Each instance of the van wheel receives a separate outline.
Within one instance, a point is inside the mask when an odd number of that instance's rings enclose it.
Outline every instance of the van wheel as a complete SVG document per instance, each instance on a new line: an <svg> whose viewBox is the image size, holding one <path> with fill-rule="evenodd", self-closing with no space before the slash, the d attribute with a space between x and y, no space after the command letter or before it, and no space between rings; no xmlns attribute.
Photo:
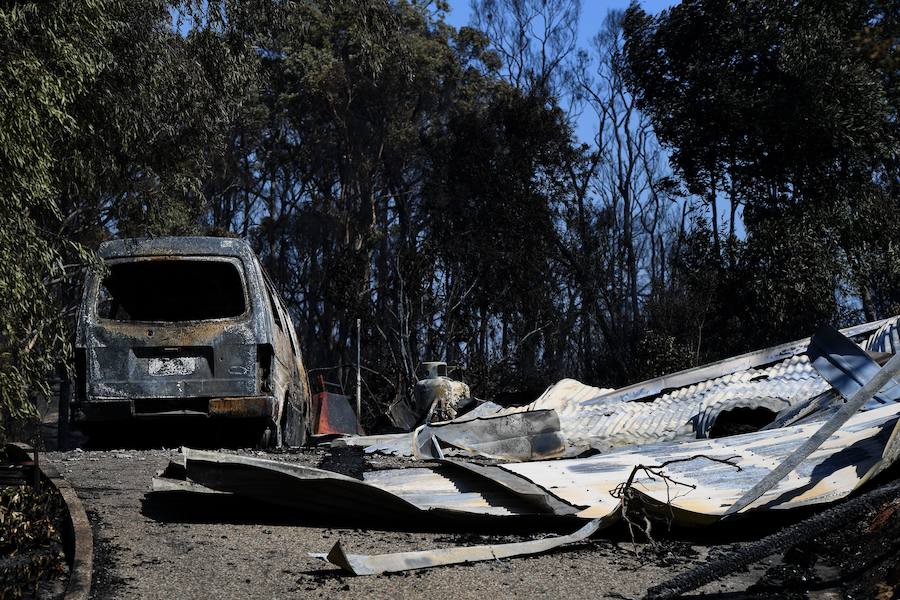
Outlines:
<svg viewBox="0 0 900 600"><path fill-rule="evenodd" d="M305 419L303 418L303 414L295 405L290 397L286 397L282 411L281 428L281 442L283 447L299 447L305 445L307 436Z"/></svg>

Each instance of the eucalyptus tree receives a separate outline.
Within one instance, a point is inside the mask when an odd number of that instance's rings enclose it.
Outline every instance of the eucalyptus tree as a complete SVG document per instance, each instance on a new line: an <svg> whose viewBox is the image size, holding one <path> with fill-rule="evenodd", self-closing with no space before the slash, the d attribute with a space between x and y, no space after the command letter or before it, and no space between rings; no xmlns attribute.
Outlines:
<svg viewBox="0 0 900 600"><path fill-rule="evenodd" d="M58 233L63 218L55 199L61 185L57 168L65 158L56 151L59 141L77 133L82 125L72 116L73 101L88 87L111 58L102 41L112 25L107 1L89 0L80 2L13 2L0 5L0 139L0 258L0 294L4 298L0 312L0 420L5 413L15 419L34 413L29 393L48 393L48 377L70 349L65 322L56 302L55 284L69 277L72 269L64 257L77 248Z"/></svg>
<svg viewBox="0 0 900 600"><path fill-rule="evenodd" d="M884 223L894 222L897 214L896 159L900 145L896 125L897 113L895 45L882 43L896 31L896 9L879 2L860 0L841 2L726 2L692 0L651 16L635 5L628 10L625 21L628 76L640 108L650 116L658 139L670 150L674 170L690 191L703 196L714 211L721 197L730 201L732 215L741 204L747 240L740 242L730 230L728 249L721 242L718 215L709 230L720 265L712 275L721 281L723 319L741 322L737 335L758 345L776 333L787 337L808 330L813 323L846 319L858 301L867 317L875 318L897 293L896 266L884 262L897 258L882 230Z"/></svg>

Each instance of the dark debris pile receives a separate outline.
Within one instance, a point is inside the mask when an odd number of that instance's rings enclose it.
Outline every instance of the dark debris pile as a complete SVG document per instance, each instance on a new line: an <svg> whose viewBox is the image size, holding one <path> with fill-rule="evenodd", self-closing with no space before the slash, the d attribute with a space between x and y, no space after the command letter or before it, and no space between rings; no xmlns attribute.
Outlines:
<svg viewBox="0 0 900 600"><path fill-rule="evenodd" d="M36 492L28 485L0 487L0 600L30 596L39 597L42 582L63 578L66 572L61 534L64 512L60 498L51 491Z"/></svg>

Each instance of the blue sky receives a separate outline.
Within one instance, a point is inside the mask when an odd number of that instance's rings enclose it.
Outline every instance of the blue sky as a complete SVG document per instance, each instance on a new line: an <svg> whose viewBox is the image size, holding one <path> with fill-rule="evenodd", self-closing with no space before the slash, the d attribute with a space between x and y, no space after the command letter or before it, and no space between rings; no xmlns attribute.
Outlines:
<svg viewBox="0 0 900 600"><path fill-rule="evenodd" d="M581 15L579 30L579 45L583 47L589 46L591 39L600 29L608 11L613 10L625 10L629 5L631 0L582 0ZM446 18L446 22L458 28L470 24L471 12L470 0L448 0L451 10ZM593 138L595 125L591 111L584 111L576 126L576 135L583 141L588 141ZM670 6L677 4L679 0L646 0L638 3L648 12L654 14ZM741 238L745 235L740 209L736 221L737 233ZM726 214L728 207L727 201L722 197L717 203L721 214Z"/></svg>
<svg viewBox="0 0 900 600"><path fill-rule="evenodd" d="M614 1L604 0L583 0L580 37L585 45L599 29L603 19L608 11L616 9L623 10L630 4L629 0ZM458 27L469 24L471 10L470 5L470 0L449 0L451 12L446 19L448 23ZM647 11L655 13L678 2L667 0L651 0L638 3Z"/></svg>
<svg viewBox="0 0 900 600"><path fill-rule="evenodd" d="M610 10L624 10L630 5L630 0L582 0L581 15L579 30L579 46L588 47L592 38L601 29L604 18ZM470 24L471 16L471 0L448 0L451 10L446 19L447 23L457 28ZM595 125L591 120L592 116L589 110L584 112L576 127L576 134L581 140L586 141L593 139ZM647 12L656 13L678 2L671 0L650 0L639 3Z"/></svg>

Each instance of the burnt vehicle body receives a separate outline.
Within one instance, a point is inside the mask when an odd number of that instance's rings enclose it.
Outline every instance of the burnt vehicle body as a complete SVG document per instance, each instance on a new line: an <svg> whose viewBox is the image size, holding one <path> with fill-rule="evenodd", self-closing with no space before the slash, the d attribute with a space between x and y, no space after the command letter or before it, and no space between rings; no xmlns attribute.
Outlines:
<svg viewBox="0 0 900 600"><path fill-rule="evenodd" d="M311 396L294 328L283 303L249 245L240 239L204 237L170 237L166 238L114 240L101 245L99 253L106 266L106 273L91 273L86 279L76 330L76 387L70 410L72 424L95 431L118 422L145 419L201 418L237 421L251 430L259 424L259 445L300 445L306 441Z"/></svg>

